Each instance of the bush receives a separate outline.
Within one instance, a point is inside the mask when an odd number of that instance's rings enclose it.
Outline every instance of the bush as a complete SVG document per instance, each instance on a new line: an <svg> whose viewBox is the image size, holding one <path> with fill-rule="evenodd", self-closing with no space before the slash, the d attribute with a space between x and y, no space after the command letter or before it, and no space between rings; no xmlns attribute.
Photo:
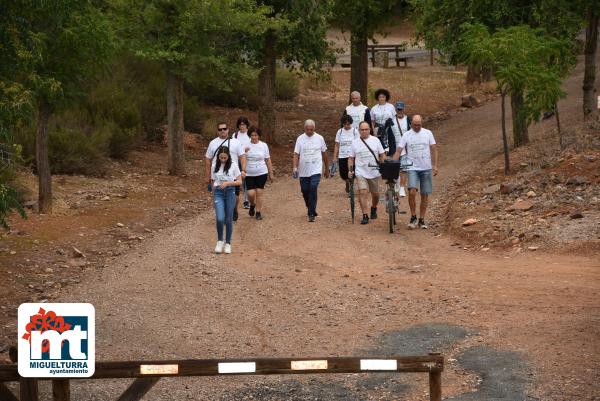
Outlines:
<svg viewBox="0 0 600 401"><path fill-rule="evenodd" d="M299 93L299 79L297 74L293 72L286 69L278 69L276 75L276 96L278 100L283 100L290 101L297 97Z"/></svg>
<svg viewBox="0 0 600 401"><path fill-rule="evenodd" d="M98 130L94 130L89 134L85 134L81 130L65 127L60 127L50 130L49 137L49 155L51 170L53 174L79 174L97 176L102 176L105 172L105 163L109 148L111 133L111 124L107 124Z"/></svg>
<svg viewBox="0 0 600 401"><path fill-rule="evenodd" d="M184 100L184 130L199 133L203 130L202 129L203 124L206 118L206 113L202 112L202 107L198 100L197 96L186 96Z"/></svg>

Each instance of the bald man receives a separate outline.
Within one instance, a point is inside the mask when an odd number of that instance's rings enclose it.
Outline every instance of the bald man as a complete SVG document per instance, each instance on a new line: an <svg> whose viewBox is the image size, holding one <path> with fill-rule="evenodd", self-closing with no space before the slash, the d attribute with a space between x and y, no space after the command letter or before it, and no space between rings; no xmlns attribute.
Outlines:
<svg viewBox="0 0 600 401"><path fill-rule="evenodd" d="M434 137L432 132L422 127L422 119L420 115L414 115L411 124L411 129L403 135L397 150L393 158L398 161L404 148L406 151L407 162L412 165L408 168L409 205L411 212L411 218L407 228L412 229L418 227L424 229L428 229L425 218L428 202L428 197L432 192L432 176L437 176L438 154ZM421 195L420 208L418 221L416 211L416 193L419 191Z"/></svg>
<svg viewBox="0 0 600 401"><path fill-rule="evenodd" d="M371 125L370 109L366 106L362 104L361 99L361 95L358 91L354 91L350 93L351 103L345 109L342 115L349 115L353 121L352 126L359 132L359 124L364 121L367 121Z"/></svg>

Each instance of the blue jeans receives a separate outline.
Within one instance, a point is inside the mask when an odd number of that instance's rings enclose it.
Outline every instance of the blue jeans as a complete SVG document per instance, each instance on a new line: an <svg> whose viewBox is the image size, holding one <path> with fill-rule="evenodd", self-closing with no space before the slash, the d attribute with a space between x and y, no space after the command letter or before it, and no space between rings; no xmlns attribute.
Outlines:
<svg viewBox="0 0 600 401"><path fill-rule="evenodd" d="M231 243L231 240L233 228L233 213L235 206L236 197L235 192L235 187L227 187L223 189L218 188L213 190L213 205L215 210L216 220L216 226L218 238L219 241L223 241L223 228L226 227L226 236L225 243Z"/></svg>
<svg viewBox="0 0 600 401"><path fill-rule="evenodd" d="M317 191L321 176L320 174L316 174L309 177L300 177L300 185L302 193L308 212L308 216L315 216L316 212L317 202Z"/></svg>

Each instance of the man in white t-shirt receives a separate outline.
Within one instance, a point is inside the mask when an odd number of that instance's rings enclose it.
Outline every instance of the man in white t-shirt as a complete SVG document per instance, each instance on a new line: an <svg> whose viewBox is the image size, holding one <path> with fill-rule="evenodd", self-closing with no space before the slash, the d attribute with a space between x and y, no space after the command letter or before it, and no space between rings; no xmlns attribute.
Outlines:
<svg viewBox="0 0 600 401"><path fill-rule="evenodd" d="M396 123L397 130L393 132L395 133L396 143L399 144L402 136L411 129L411 124L412 120L411 117L405 114L405 103L402 101L397 101L395 105L396 111ZM400 184L399 193L400 197L405 197L406 195L405 187L407 186L407 173L401 169L400 176ZM406 154L405 150L403 150L400 157L401 164L406 164ZM406 213L403 210L402 213Z"/></svg>
<svg viewBox="0 0 600 401"><path fill-rule="evenodd" d="M236 123L237 132L232 135L233 138L237 139L240 143L245 153L249 152L249 145L251 141L249 136L248 131L250 124L248 118L244 116L240 116ZM245 179L243 179L241 188L244 192L244 198L243 205L244 209L249 209L250 205L249 204L247 192L246 187ZM237 211L237 203L235 208ZM239 196L237 200L239 203Z"/></svg>
<svg viewBox="0 0 600 401"><path fill-rule="evenodd" d="M370 219L377 219L377 205L379 201L379 189L380 171L375 167L379 163L383 163L385 159L385 152L379 139L370 135L370 126L366 121L359 124L360 137L353 141L348 163L349 168L356 177L359 191L359 200L363 215L361 224L368 224L369 220L369 216L367 212L369 208L368 199L369 191L371 194L371 198Z"/></svg>
<svg viewBox="0 0 600 401"><path fill-rule="evenodd" d="M408 175L409 201L411 213L411 218L408 226L411 230L418 226L423 229L427 229L428 227L425 221L425 215L428 201L428 197L432 192L432 176L437 175L438 154L434 137L431 131L422 128L422 119L420 115L415 115L412 120L412 129L404 134L394 157L395 160L399 160L401 152L405 149L408 163L413 165L409 166ZM416 212L416 194L418 190L421 194L420 213L418 222Z"/></svg>
<svg viewBox="0 0 600 401"><path fill-rule="evenodd" d="M351 100L351 104L346 107L343 114L351 117L353 121L352 125L357 131L360 122L367 121L370 125L371 123L370 109L367 106L362 104L361 99L361 94L357 91L353 91L350 95Z"/></svg>
<svg viewBox="0 0 600 401"><path fill-rule="evenodd" d="M218 136L209 143L205 156L205 183L210 186L211 178L211 167L219 148L222 146L229 148L232 161L238 165L241 170L242 177L245 178L246 168L246 159L245 152L240 143L237 139L229 137L229 131L225 122L221 122L217 124ZM238 216L237 208L239 193L240 193L239 186L236 186L235 190L236 194L236 207L233 213L233 220L237 222Z"/></svg>
<svg viewBox="0 0 600 401"><path fill-rule="evenodd" d="M295 146L293 157L293 172L294 178L299 177L301 190L308 212L308 222L314 222L317 215L316 209L317 203L317 193L322 173L327 179L329 176L327 147L323 137L315 132L315 122L309 119L304 122L304 133L298 137Z"/></svg>

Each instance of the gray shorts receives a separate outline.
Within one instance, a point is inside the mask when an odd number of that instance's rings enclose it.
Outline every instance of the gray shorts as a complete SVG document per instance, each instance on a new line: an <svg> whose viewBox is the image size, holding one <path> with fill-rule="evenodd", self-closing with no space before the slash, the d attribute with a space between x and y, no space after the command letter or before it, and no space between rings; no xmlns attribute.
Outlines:
<svg viewBox="0 0 600 401"><path fill-rule="evenodd" d="M360 190L367 190L367 189L373 194L378 194L379 192L379 183L380 177L375 178L373 179L369 179L359 176L356 177L359 191Z"/></svg>
<svg viewBox="0 0 600 401"><path fill-rule="evenodd" d="M422 195L428 195L432 193L432 170L408 170L408 189L414 188L418 189Z"/></svg>

